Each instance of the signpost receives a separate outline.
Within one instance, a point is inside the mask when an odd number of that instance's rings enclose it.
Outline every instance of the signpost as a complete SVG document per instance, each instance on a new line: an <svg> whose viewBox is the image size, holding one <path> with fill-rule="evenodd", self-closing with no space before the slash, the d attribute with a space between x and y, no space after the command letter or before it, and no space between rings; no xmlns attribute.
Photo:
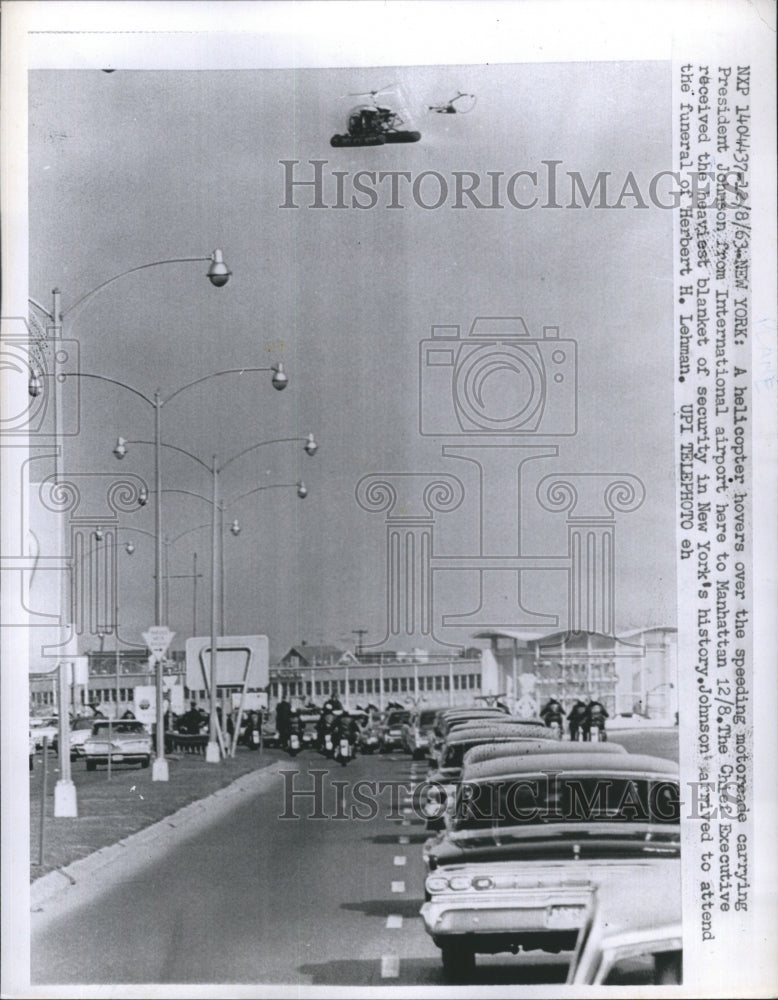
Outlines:
<svg viewBox="0 0 778 1000"><path fill-rule="evenodd" d="M162 693L163 689L163 664L167 650L175 634L165 626L154 625L143 633L143 637L151 653L152 658L156 663L156 754L152 771L152 781L168 781L168 766L164 751L164 710Z"/></svg>

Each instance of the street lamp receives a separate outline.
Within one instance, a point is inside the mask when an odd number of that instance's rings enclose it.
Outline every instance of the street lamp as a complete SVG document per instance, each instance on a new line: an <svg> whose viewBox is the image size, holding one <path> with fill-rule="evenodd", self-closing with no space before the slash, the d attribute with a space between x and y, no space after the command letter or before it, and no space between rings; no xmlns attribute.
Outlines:
<svg viewBox="0 0 778 1000"><path fill-rule="evenodd" d="M212 514L211 641L209 695L210 708L209 729L209 740L206 751L206 762L219 764L221 756L217 735L218 725L216 712L217 602L221 589L221 575L219 571L221 559L219 516L224 507L263 489L284 487L290 484L274 484L257 487L231 499L228 504L222 505L219 498L219 474L241 457L265 445L303 440L305 453L312 457L319 448L311 432L304 437L283 438L255 443L237 452L220 465L215 454L210 466L196 455L181 447L161 442L159 430L160 426L159 413L162 405L189 387L203 382L210 378L228 372L217 372L199 379L177 390L163 402L159 398L159 393L155 393L155 441L128 441L120 436L113 450L114 455L121 460L127 456L130 444L154 445L155 455L157 562L157 592L160 596L159 582L161 571L161 495L160 454L163 447L171 449L187 456L209 471L212 477L212 496L210 502L201 494L186 490L173 491L197 497L211 503ZM278 364L271 369L244 368L231 370L240 372L273 370L273 388L284 389L289 379L283 371L282 365ZM301 479L295 485L299 499L307 496L307 489ZM236 518L230 527L234 536L240 532L240 526ZM158 688L158 727L161 699Z"/></svg>
<svg viewBox="0 0 778 1000"><path fill-rule="evenodd" d="M209 261L207 276L214 287L224 287L232 274L225 263L221 249L215 249L209 255L203 256L158 259L131 268L112 276L82 295L66 310L62 310L60 289L55 287L52 291L52 305L50 310L33 298L28 299L29 303L50 321L49 330L56 354L66 318L72 326L78 311L108 286L122 278L138 271L171 264ZM69 744L69 721L66 713L61 712L59 733L60 778L55 786L54 803L54 815L58 817L74 817L78 815L76 789L70 777ZM62 399L55 380L53 384L53 434L56 442L62 425ZM39 397L43 390L43 373L31 366L28 388L29 395L33 398ZM166 764L156 767L157 780L167 780ZM55 479L58 474L59 448L54 450L54 467ZM64 588L66 584L63 575L60 599L65 607ZM161 690L161 667L158 676Z"/></svg>

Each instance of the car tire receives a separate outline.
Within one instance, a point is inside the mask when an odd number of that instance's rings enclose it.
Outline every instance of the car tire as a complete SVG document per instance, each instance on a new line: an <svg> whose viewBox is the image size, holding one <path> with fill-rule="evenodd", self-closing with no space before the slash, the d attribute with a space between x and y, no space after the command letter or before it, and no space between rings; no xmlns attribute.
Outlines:
<svg viewBox="0 0 778 1000"><path fill-rule="evenodd" d="M95 771L97 767L97 762L87 759L86 762L86 771Z"/></svg>
<svg viewBox="0 0 778 1000"><path fill-rule="evenodd" d="M658 985L680 985L682 982L682 954L679 950L675 952L663 953L655 954L654 959L655 971L654 982Z"/></svg>
<svg viewBox="0 0 778 1000"><path fill-rule="evenodd" d="M441 945L441 955L444 977L448 983L457 984L467 983L471 978L475 969L475 953L472 947L468 947L460 940L455 940Z"/></svg>

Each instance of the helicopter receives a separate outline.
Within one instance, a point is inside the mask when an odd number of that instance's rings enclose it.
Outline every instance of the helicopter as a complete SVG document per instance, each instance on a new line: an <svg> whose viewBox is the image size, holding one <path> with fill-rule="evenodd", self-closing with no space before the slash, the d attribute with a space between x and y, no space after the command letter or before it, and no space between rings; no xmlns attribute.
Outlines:
<svg viewBox="0 0 778 1000"><path fill-rule="evenodd" d="M444 104L428 106L428 110L441 114L466 114L473 110L476 102L476 95L459 92L452 98ZM462 106L456 108L456 102L463 100L467 99Z"/></svg>
<svg viewBox="0 0 778 1000"><path fill-rule="evenodd" d="M388 143L403 143L418 142L421 138L421 132L414 130L405 130L401 128L405 123L399 113L384 105L378 104L376 96L386 90L392 89L393 84L379 89L361 93L351 93L345 96L356 97L370 97L372 104L360 104L350 110L347 120L347 134L333 134L330 141L333 147L373 146Z"/></svg>

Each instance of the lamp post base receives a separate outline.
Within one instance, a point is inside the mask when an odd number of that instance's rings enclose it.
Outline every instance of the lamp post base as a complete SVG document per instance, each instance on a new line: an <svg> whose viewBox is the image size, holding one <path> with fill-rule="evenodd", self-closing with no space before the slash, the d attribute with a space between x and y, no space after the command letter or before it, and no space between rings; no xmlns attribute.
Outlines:
<svg viewBox="0 0 778 1000"><path fill-rule="evenodd" d="M206 763L221 763L221 755L219 746L216 741L209 741L206 748Z"/></svg>
<svg viewBox="0 0 778 1000"><path fill-rule="evenodd" d="M153 761L152 768L152 781L169 781L169 770L167 758L163 757L158 757Z"/></svg>
<svg viewBox="0 0 778 1000"><path fill-rule="evenodd" d="M78 816L76 788L72 780L61 779L56 782L54 793L54 816L64 818L74 818Z"/></svg>

